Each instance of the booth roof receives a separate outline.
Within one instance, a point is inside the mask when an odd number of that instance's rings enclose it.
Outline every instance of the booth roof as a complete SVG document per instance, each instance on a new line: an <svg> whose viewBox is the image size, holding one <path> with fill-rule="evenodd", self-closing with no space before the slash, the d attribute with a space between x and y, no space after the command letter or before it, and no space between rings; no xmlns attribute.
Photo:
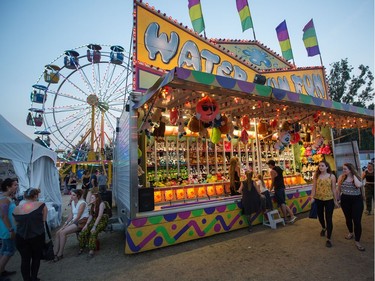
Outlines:
<svg viewBox="0 0 375 281"><path fill-rule="evenodd" d="M334 128L365 128L373 126L374 120L374 111L367 109L307 95L270 87L217 75L180 68L174 68L158 80L132 108L137 109L146 104L153 104L149 109L155 107L169 110L175 107L188 115L194 115L196 104L203 95L208 95L216 100L220 107L220 112L237 116L242 116L246 114L252 118L259 118L265 120L271 120L288 121L294 123L303 120L305 124L320 126L328 126Z"/></svg>

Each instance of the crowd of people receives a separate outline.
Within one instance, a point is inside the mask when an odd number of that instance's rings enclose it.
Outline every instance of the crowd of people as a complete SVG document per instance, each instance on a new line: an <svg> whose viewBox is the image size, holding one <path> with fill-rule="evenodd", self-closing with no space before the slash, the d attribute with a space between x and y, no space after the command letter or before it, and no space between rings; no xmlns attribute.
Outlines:
<svg viewBox="0 0 375 281"><path fill-rule="evenodd" d="M336 208L341 208L344 215L348 232L344 239L350 240L353 239L356 247L359 251L366 251L360 242L362 231L361 221L364 208L364 201L366 204L366 215L372 215L374 196L374 163L370 162L361 176L352 163L344 163L342 169L342 173L337 179L328 162L323 160L319 162L318 167L314 174L311 195L311 203L316 203L318 220L321 226L320 237L326 237L325 245L330 249L333 245L332 241L333 223L333 213ZM281 167L277 166L274 160L269 160L267 164L270 170L271 182L269 189L266 187L261 174L254 177L253 172L249 169L245 172L246 176L245 180L241 181L240 168L241 164L238 157L232 157L230 161L229 175L230 183L230 194L235 195L242 194L242 213L246 218L248 225L248 232L252 231L252 221L256 216L251 215L262 212L265 214L273 209L273 205L270 194L273 190L275 201L283 216L285 222L292 224L297 218L286 203L285 187L283 175L283 171Z"/></svg>
<svg viewBox="0 0 375 281"><path fill-rule="evenodd" d="M0 237L1 241L0 256L0 281L8 281L17 271L7 271L6 266L14 254L17 249L21 257L21 274L24 281L39 281L38 274L41 260L43 259L43 250L45 246L47 238L47 218L48 210L46 204L39 200L40 189L34 188L28 188L23 194L23 200L17 203L16 196L18 193L18 179L14 179L8 178L1 182L0 203ZM105 230L109 219L105 209L110 207L106 202L102 201L99 193L100 183L102 190L106 190L107 180L105 173L101 178L99 171L95 170L92 174L87 177L90 179L83 182L89 183L84 187L82 184L82 189L77 189L77 181L75 175L71 174L65 183L69 186L70 198L69 205L71 209L66 220L56 232L54 242L54 258L52 262L59 262L63 257L64 248L69 235L73 234L77 235L78 240L77 245L77 255L81 255L86 247L89 249L88 258L94 257L94 253L98 246L98 237L99 233Z"/></svg>
<svg viewBox="0 0 375 281"><path fill-rule="evenodd" d="M6 271L6 265L18 249L21 257L21 273L24 280L38 280L38 273L46 239L46 231L47 209L46 205L38 200L40 191L36 188L29 188L24 192L22 201L17 203L15 199L18 191L18 183L17 179L8 178L1 182L0 205L0 237L1 241L0 258L0 280L8 280L16 271ZM354 240L356 248L360 251L366 251L360 241L362 233L361 219L366 204L366 214L371 215L373 210L374 188L374 163L370 162L361 176L352 163L345 163L342 168L342 173L337 179L328 162L320 161L314 175L311 193L311 202L315 202L317 208L318 220L321 226L320 236L327 238L325 245L329 248L333 245L332 241L333 223L332 219L335 208L341 208L345 217L348 234L344 237L348 240ZM87 247L88 251L87 257L92 258L98 246L98 234L106 229L109 217L105 211L107 206L99 194L99 190L106 191L106 175L96 170L90 175L86 170L82 177L82 189L77 189L77 180L70 180L66 183L75 188L70 188L70 211L66 220L56 232L54 242L54 257L53 262L58 262L62 259L67 237L72 234L77 235L78 240L77 255L82 255ZM272 160L267 162L270 170L271 186L266 186L262 175L255 176L249 168L245 173L247 179L241 180L241 162L236 156L230 160L229 174L231 195L242 195L243 214L248 222L248 230L252 232L252 214L262 212L266 213L274 209L270 192L274 192L274 198L286 222L294 223L297 218L292 211L286 204L285 187L282 169ZM70 175L69 180L76 177Z"/></svg>

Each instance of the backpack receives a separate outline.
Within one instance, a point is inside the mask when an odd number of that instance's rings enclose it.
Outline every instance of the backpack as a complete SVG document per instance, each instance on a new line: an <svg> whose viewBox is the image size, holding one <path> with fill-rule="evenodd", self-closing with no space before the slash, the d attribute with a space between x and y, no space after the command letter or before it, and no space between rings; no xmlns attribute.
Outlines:
<svg viewBox="0 0 375 281"><path fill-rule="evenodd" d="M108 202L107 201L103 201L105 205L104 214L107 214L110 219L112 216L112 209Z"/></svg>

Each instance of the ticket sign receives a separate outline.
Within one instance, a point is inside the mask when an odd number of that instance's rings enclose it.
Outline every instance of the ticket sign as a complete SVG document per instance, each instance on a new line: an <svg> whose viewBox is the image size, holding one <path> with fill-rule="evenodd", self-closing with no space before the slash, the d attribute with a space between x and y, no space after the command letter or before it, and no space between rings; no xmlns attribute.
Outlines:
<svg viewBox="0 0 375 281"><path fill-rule="evenodd" d="M133 87L139 91L145 91L152 86L161 75L175 67L181 67L193 70L229 77L234 79L252 82L256 74L261 74L267 77L267 85L309 95L326 98L324 71L322 67L303 69L291 69L290 65L264 47L264 54L274 61L278 62L276 67L283 67L283 71L275 67L275 62L268 65L261 62L257 66L253 56L257 53L250 48L259 51L260 45L253 42L246 44L242 42L235 49L235 43L231 42L231 48L225 48L226 44L222 44L216 40L208 40L198 35L172 18L168 17L145 4L137 1L135 7L134 52L134 59L135 75L133 79ZM241 47L245 51L246 56L240 56L232 51Z"/></svg>

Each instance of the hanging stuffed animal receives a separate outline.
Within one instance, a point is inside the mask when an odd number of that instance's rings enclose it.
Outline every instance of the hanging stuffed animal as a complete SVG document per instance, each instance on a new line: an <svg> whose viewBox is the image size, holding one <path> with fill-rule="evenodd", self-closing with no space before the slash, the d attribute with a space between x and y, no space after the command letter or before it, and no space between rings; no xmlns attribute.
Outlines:
<svg viewBox="0 0 375 281"><path fill-rule="evenodd" d="M149 140L150 138L152 129L154 125L151 119L147 119L146 121L145 119L142 125L139 130L139 133L143 133L144 132Z"/></svg>
<svg viewBox="0 0 375 281"><path fill-rule="evenodd" d="M281 143L285 146L288 146L290 144L291 136L289 132L287 131L282 131L279 136L279 139Z"/></svg>
<svg viewBox="0 0 375 281"><path fill-rule="evenodd" d="M245 144L247 144L249 139L249 136L246 130L244 129L241 131L241 135L240 140Z"/></svg>
<svg viewBox="0 0 375 281"><path fill-rule="evenodd" d="M177 124L177 119L178 121L179 115L178 110L176 108L172 108L170 111L170 124L174 126L175 125Z"/></svg>
<svg viewBox="0 0 375 281"><path fill-rule="evenodd" d="M229 132L229 128L230 124L229 123L228 118L224 113L221 117L222 123L221 121L221 126L219 128L222 134L227 134Z"/></svg>
<svg viewBox="0 0 375 281"><path fill-rule="evenodd" d="M190 131L193 132L199 132L201 127L202 127L204 126L200 123L202 122L195 117L197 116L192 116L194 117L191 117L189 121L187 126Z"/></svg>
<svg viewBox="0 0 375 281"><path fill-rule="evenodd" d="M242 128L246 130L250 130L251 128L250 123L250 119L248 115L244 115L241 119L241 124Z"/></svg>
<svg viewBox="0 0 375 281"><path fill-rule="evenodd" d="M268 124L264 122L260 121L258 124L258 133L262 135L266 135L268 132Z"/></svg>
<svg viewBox="0 0 375 281"><path fill-rule="evenodd" d="M212 143L216 144L220 142L221 138L221 132L219 128L214 127L211 131L211 135L210 139Z"/></svg>
<svg viewBox="0 0 375 281"><path fill-rule="evenodd" d="M166 125L166 124L163 117L161 117L159 123L159 124L156 128L156 125L153 131L153 136L154 136L156 141L159 142L163 142L164 140Z"/></svg>
<svg viewBox="0 0 375 281"><path fill-rule="evenodd" d="M234 127L232 117L230 115L226 118L228 119L227 123L226 127L227 125L227 131L226 135L228 140L231 141L231 140L234 136Z"/></svg>
<svg viewBox="0 0 375 281"><path fill-rule="evenodd" d="M299 133L298 132L294 132L291 136L290 144L291 142L291 144L295 144L299 142L301 138Z"/></svg>
<svg viewBox="0 0 375 281"><path fill-rule="evenodd" d="M178 137L180 138L186 135L185 127L185 123L183 118L181 114L181 117L179 117L177 122L178 126Z"/></svg>
<svg viewBox="0 0 375 281"><path fill-rule="evenodd" d="M208 123L214 120L215 118L219 113L219 106L217 102L212 98L208 96L206 96L199 100L196 106L196 115L197 119L202 121L203 122Z"/></svg>

